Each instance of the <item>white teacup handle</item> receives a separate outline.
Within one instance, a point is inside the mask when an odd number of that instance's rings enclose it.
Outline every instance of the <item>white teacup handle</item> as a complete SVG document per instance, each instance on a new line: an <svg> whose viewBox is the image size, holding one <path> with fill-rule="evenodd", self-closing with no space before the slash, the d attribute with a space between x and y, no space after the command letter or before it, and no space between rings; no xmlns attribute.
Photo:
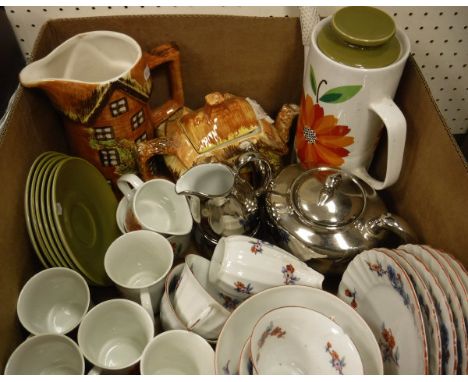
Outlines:
<svg viewBox="0 0 468 382"><path fill-rule="evenodd" d="M135 189L137 189L143 185L144 183L137 175L129 173L130 174L125 174L120 177L117 181L117 185L120 190L128 200L130 200L132 196L134 188Z"/></svg>
<svg viewBox="0 0 468 382"><path fill-rule="evenodd" d="M93 366L91 370L90 369L88 373L86 374L89 375L99 375L103 373L103 371L100 367L96 366Z"/></svg>
<svg viewBox="0 0 468 382"><path fill-rule="evenodd" d="M212 305L208 305L197 318L187 323L187 328L188 330L192 330L198 325L208 318L211 314L215 312L215 307Z"/></svg>
<svg viewBox="0 0 468 382"><path fill-rule="evenodd" d="M388 144L387 165L385 179L380 181L372 177L364 167L360 167L354 171L356 175L365 181L376 190L381 190L394 184L398 179L401 170L406 138L406 121L404 115L394 102L390 98L386 98L379 102L373 103L369 106L382 120L387 130Z"/></svg>
<svg viewBox="0 0 468 382"><path fill-rule="evenodd" d="M153 324L155 323L154 312L151 300L150 294L148 288L143 288L140 292L140 299L142 307L145 309L150 316L153 322Z"/></svg>

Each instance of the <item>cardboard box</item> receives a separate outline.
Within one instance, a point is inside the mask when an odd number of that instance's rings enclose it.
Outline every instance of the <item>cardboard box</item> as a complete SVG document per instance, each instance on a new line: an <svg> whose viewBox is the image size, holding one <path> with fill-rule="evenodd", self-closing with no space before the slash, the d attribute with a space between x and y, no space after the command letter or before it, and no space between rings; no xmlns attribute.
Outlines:
<svg viewBox="0 0 468 382"><path fill-rule="evenodd" d="M180 46L186 104L194 108L202 106L205 94L215 90L248 96L256 100L274 117L283 103L298 102L302 86L303 50L299 18L268 18L217 16L125 16L121 17L64 19L51 21L46 24L39 35L33 53L35 59L41 58L65 40L78 33L94 30L113 30L128 34L137 40L145 51L163 42L174 41ZM468 267L468 234L467 230L468 172L467 164L441 116L420 71L411 58L407 65L395 100L407 118L408 130L403 168L398 184L382 193L390 210L405 218L415 230L421 241L453 253ZM68 151L60 117L44 94L37 90L21 89L16 95L3 130L0 134L0 178L2 182L2 207L0 211L0 339L0 367L2 371L10 354L26 335L16 318L16 299L23 285L32 274L41 268L30 244L26 229L23 202L26 178L30 167L37 155L47 150ZM381 147L376 163L384 163L385 147ZM155 102L164 97L164 91L159 92L156 86Z"/></svg>

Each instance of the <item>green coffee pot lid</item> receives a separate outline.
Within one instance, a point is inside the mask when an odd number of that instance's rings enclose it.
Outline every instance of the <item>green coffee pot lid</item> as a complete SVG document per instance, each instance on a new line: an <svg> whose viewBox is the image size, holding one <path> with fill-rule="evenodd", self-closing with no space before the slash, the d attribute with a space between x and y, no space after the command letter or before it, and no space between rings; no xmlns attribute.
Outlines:
<svg viewBox="0 0 468 382"><path fill-rule="evenodd" d="M325 55L337 62L350 66L361 68L378 68L387 66L396 61L400 54L400 44L395 35L396 29L393 19L386 13L374 7L358 6L342 8L333 15L330 22L324 26L318 35L317 40L318 47Z"/></svg>

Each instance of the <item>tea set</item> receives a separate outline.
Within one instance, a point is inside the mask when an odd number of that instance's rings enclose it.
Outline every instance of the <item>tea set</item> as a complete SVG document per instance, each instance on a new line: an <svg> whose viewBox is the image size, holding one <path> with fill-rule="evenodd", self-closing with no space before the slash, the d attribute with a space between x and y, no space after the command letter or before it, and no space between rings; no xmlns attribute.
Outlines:
<svg viewBox="0 0 468 382"><path fill-rule="evenodd" d="M74 156L49 151L38 156L30 168L25 190L26 225L33 248L44 269L28 280L18 296L17 316L30 336L11 354L4 374L344 374L468 374L468 272L452 255L425 245L416 245L416 234L402 218L389 212L377 191L395 184L402 166L406 132L405 117L392 100L409 54L409 39L385 12L371 7L346 7L314 25L305 61L302 105L284 104L274 122L255 100L225 92L209 92L202 107L194 111L184 105L179 49L173 44L164 44L146 54L136 41L120 32L92 31L72 37L42 59L29 64L20 75L22 86L42 88L62 115ZM150 109L151 69L168 63L172 98L157 109ZM384 125L389 139L385 179L377 180L367 172ZM93 304L95 290L104 287L115 292L112 297ZM327 277L340 275L336 294L323 290ZM166 173L154 166L154 155L163 155ZM286 163L290 145L293 152L292 163Z"/></svg>

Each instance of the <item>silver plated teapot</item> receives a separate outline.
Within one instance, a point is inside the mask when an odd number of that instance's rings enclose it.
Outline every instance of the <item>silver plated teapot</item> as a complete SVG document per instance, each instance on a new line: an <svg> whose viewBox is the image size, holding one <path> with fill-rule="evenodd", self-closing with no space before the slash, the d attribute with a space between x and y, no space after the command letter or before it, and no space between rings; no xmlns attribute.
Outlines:
<svg viewBox="0 0 468 382"><path fill-rule="evenodd" d="M384 245L392 232L397 236L399 242L411 242L415 240L413 232L404 220L388 212L383 202L372 188L358 178L343 170L329 167L318 167L305 171L297 163L284 168L270 184L266 194L266 209L268 217L268 225L272 229L278 245L282 247L321 272L340 272L353 257L364 250Z"/></svg>

